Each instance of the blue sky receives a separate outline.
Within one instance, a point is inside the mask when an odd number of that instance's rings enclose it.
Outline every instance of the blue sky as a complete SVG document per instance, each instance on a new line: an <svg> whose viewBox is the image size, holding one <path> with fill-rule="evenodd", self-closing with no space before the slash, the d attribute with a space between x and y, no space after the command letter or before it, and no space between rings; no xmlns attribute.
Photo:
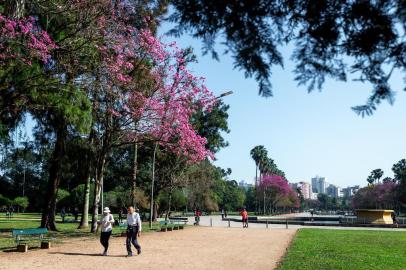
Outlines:
<svg viewBox="0 0 406 270"><path fill-rule="evenodd" d="M391 169L392 165L399 160L406 157L406 128L405 124L406 108L406 95L402 90L402 78L400 74L395 74L392 80L393 89L397 92L395 104L391 106L384 102L373 116L362 118L351 111L351 106L364 104L370 93L371 85L350 81L345 83L327 79L321 92L316 91L308 94L305 87L298 87L293 74L294 63L290 61L291 49L285 47L282 51L285 61L285 68L274 67L272 79L275 97L265 98L258 96L258 87L254 79L245 79L243 72L233 69L233 59L228 55L221 55L219 63L208 55L202 56L200 42L186 35L178 39L171 37L165 37L166 41L176 40L181 47L193 46L199 62L191 67L195 74L206 77L208 87L217 94L230 90L235 94L224 98L224 102L230 105L229 116L229 125L231 132L224 136L231 145L221 150L217 155L216 165L232 169L231 179L253 182L255 174L255 166L249 154L250 150L257 145L264 145L268 150L270 156L286 174L289 182L308 181L315 175L325 176L328 182L343 186L359 184L365 185L368 174L375 168L382 168L387 176L393 176ZM159 31L164 34L170 27L165 24ZM217 51L222 52L221 46Z"/></svg>

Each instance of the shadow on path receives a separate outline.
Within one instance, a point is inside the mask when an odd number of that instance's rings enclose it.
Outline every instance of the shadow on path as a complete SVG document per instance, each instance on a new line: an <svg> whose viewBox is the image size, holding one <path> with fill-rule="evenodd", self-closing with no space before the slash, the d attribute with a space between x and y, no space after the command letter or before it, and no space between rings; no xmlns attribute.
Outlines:
<svg viewBox="0 0 406 270"><path fill-rule="evenodd" d="M113 255L103 256L102 254L98 253L84 253L66 252L49 252L49 254L54 254L52 255L58 254L72 256L84 256L101 257L126 257L126 255Z"/></svg>

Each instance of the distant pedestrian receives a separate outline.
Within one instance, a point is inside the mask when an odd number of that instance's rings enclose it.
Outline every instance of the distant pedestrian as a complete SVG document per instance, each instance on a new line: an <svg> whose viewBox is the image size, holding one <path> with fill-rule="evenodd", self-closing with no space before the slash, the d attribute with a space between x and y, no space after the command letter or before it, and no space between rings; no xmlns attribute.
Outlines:
<svg viewBox="0 0 406 270"><path fill-rule="evenodd" d="M199 226L200 222L200 217L202 214L200 210L198 209L196 209L195 212L195 221L194 225L197 226Z"/></svg>
<svg viewBox="0 0 406 270"><path fill-rule="evenodd" d="M62 223L65 223L65 219L66 213L65 207L62 207L60 214L62 219Z"/></svg>
<svg viewBox="0 0 406 270"><path fill-rule="evenodd" d="M97 223L101 226L101 231L100 242L104 248L103 256L107 256L108 249L109 245L109 241L112 231L113 227L112 226L114 223L114 218L110 211L109 207L105 207L103 211L103 215L101 220Z"/></svg>
<svg viewBox="0 0 406 270"><path fill-rule="evenodd" d="M392 216L393 223L394 227L398 228L398 223L397 216L395 212L392 212L391 216Z"/></svg>
<svg viewBox="0 0 406 270"><path fill-rule="evenodd" d="M227 214L228 216L227 210L224 210L225 219L226 217L227 219Z"/></svg>
<svg viewBox="0 0 406 270"><path fill-rule="evenodd" d="M128 257L134 256L133 255L131 248L131 244L136 248L138 256L140 253L141 255L141 247L138 242L138 237L140 237L140 234L142 229L142 225L139 213L134 210L134 207L130 206L128 209L127 220L127 234L126 245Z"/></svg>
<svg viewBox="0 0 406 270"><path fill-rule="evenodd" d="M248 213L245 208L240 212L240 213L242 217L243 228L248 228Z"/></svg>
<svg viewBox="0 0 406 270"><path fill-rule="evenodd" d="M118 222L120 223L124 222L123 221L124 212L122 206L119 211L119 213L118 218L119 216Z"/></svg>
<svg viewBox="0 0 406 270"><path fill-rule="evenodd" d="M221 212L222 219L224 219L225 215L224 209L222 209Z"/></svg>
<svg viewBox="0 0 406 270"><path fill-rule="evenodd" d="M78 208L75 207L73 211L74 219L75 221L79 221L78 220L79 213Z"/></svg>

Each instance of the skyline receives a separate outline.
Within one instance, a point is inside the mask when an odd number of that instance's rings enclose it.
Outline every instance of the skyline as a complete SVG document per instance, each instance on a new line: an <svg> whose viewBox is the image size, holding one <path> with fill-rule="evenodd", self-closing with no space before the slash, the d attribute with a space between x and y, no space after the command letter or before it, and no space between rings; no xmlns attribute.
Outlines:
<svg viewBox="0 0 406 270"><path fill-rule="evenodd" d="M321 91L308 94L306 87L300 86L294 81L293 62L289 60L291 48L281 49L285 62L285 70L274 66L272 78L274 96L270 98L258 97L258 85L254 79L245 79L243 73L233 69L232 60L229 55L220 54L220 62L215 61L210 55L202 56L201 42L183 34L180 38L164 37L166 41L176 40L180 47L192 46L199 62L191 67L197 75L206 77L207 86L217 95L230 90L234 93L224 98L223 102L230 105L229 116L229 128L231 132L223 137L231 144L217 154L215 164L223 168L232 168L230 179L252 183L255 177L255 165L248 152L256 145L263 145L268 149L269 155L284 172L290 182L308 181L316 175L322 175L338 186L366 185L366 178L373 169L380 168L384 170L386 176L393 176L391 169L393 164L406 156L405 152L406 148L406 128L402 123L401 115L406 115L406 100L405 93L401 91L402 74L393 74L392 85L397 94L393 107L385 102L381 104L373 115L362 118L351 110L352 106L364 104L371 92L371 85L351 81L339 82L327 79ZM170 29L169 24L164 24L160 29L160 35ZM222 54L224 47L216 46L218 52Z"/></svg>

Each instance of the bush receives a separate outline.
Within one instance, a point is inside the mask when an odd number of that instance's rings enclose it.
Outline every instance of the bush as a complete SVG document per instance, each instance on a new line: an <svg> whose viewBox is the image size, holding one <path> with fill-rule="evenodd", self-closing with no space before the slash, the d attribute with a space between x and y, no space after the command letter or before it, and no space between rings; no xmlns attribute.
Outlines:
<svg viewBox="0 0 406 270"><path fill-rule="evenodd" d="M19 213L21 207L22 210L26 209L29 205L29 201L27 197L16 197L12 202L13 205L17 207L18 210L17 210Z"/></svg>

